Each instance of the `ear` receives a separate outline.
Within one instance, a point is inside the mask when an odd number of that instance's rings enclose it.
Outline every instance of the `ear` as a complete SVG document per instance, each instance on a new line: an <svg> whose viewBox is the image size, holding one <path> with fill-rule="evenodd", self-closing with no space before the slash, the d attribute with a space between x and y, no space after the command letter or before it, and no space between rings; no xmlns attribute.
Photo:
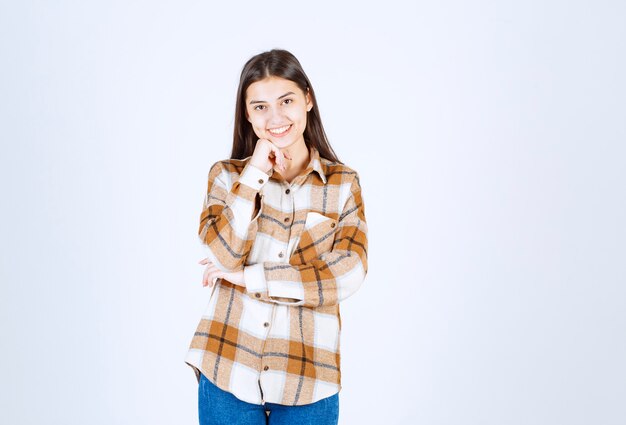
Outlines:
<svg viewBox="0 0 626 425"><path fill-rule="evenodd" d="M309 88L307 88L307 92L305 96L306 100L307 110L307 112L311 110L314 105L313 104Z"/></svg>

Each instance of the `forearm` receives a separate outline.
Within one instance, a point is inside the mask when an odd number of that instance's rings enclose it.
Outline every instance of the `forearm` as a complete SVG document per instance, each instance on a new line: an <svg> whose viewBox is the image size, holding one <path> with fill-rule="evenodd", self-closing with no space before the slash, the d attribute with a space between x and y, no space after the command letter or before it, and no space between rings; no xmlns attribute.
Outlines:
<svg viewBox="0 0 626 425"><path fill-rule="evenodd" d="M332 245L329 250L299 264L300 256L306 253L302 250L296 255L292 256L289 263L268 261L244 267L245 282L248 293L255 298L276 303L317 307L337 304L356 292L363 282L367 272L368 233L363 204L358 184L355 184L352 195L347 201L341 214ZM311 233L307 234L305 245L301 249L312 253L328 236L324 231L313 240ZM292 299L291 303L284 299Z"/></svg>
<svg viewBox="0 0 626 425"><path fill-rule="evenodd" d="M219 268L225 271L233 271L241 269L250 250L257 230L257 220L262 210L262 204L259 192L266 183L269 177L265 172L248 163L237 180L229 184L230 176L229 171L217 165L212 169L209 176L209 186L200 219L198 234L202 242L207 248L209 259Z"/></svg>
<svg viewBox="0 0 626 425"><path fill-rule="evenodd" d="M297 306L301 305L312 308L337 304L354 294L360 287L367 273L367 263L365 251L359 253L339 250L324 254L319 258L302 265L292 265L281 262L265 262L244 267L244 279L248 293L255 298L265 301Z"/></svg>

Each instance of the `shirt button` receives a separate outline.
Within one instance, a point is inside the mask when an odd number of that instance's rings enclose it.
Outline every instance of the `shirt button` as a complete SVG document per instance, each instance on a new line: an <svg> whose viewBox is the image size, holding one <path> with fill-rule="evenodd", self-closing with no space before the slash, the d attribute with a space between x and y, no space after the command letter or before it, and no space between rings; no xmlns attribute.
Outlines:
<svg viewBox="0 0 626 425"><path fill-rule="evenodd" d="M268 327L269 326L269 322L265 322L264 325L264 327Z"/></svg>
<svg viewBox="0 0 626 425"><path fill-rule="evenodd" d="M258 298L260 298L261 294L259 293L255 293L255 297Z"/></svg>
<svg viewBox="0 0 626 425"><path fill-rule="evenodd" d="M284 222L289 222L290 220L290 218L289 217L285 217L284 220Z"/></svg>
<svg viewBox="0 0 626 425"><path fill-rule="evenodd" d="M286 189L285 193L288 194L290 193L290 189Z"/></svg>
<svg viewBox="0 0 626 425"><path fill-rule="evenodd" d="M278 257L282 258L284 254L282 253L284 252L280 252L278 255Z"/></svg>
<svg viewBox="0 0 626 425"><path fill-rule="evenodd" d="M335 222L332 222L331 224L331 228L334 228L335 226Z"/></svg>
<svg viewBox="0 0 626 425"><path fill-rule="evenodd" d="M261 184L265 181L263 179L259 179L258 182L259 183Z"/></svg>
<svg viewBox="0 0 626 425"><path fill-rule="evenodd" d="M269 366L265 365L267 366L264 366L263 370L266 371L269 369Z"/></svg>

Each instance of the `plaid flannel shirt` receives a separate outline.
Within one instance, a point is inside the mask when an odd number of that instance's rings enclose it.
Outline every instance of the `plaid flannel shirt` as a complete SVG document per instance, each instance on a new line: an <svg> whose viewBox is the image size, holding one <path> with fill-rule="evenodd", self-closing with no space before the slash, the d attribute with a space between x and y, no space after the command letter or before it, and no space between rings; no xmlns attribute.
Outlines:
<svg viewBox="0 0 626 425"><path fill-rule="evenodd" d="M249 164L250 156L242 160L230 159L215 163L209 171L207 192L200 218L199 237L208 249L208 258L223 271L243 270L246 287L235 285L224 279L218 279L211 292L208 304L190 344L185 361L194 371L198 380L201 373L220 388L230 392L243 401L258 404L268 402L289 405L309 404L337 393L341 388L340 357L340 339L341 321L339 303L359 289L367 273L367 225L358 174L350 167L321 158L315 147L310 147L310 160L307 168L289 184L283 177L276 178Z"/></svg>

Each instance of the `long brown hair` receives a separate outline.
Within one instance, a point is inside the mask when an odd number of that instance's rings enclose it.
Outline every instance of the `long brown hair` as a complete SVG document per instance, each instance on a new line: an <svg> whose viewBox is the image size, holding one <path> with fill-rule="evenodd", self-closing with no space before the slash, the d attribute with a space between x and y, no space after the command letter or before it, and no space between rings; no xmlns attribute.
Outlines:
<svg viewBox="0 0 626 425"><path fill-rule="evenodd" d="M307 147L312 146L318 150L321 157L338 163L343 164L338 158L330 145L322 124L319 108L313 88L300 63L294 55L288 51L280 49L273 49L254 56L247 61L242 70L237 95L234 129L233 145L230 159L243 159L253 154L258 137L255 133L250 122L246 119L245 98L247 88L253 83L268 77L279 77L292 81L306 94L308 89L314 106L307 114L307 123L303 136Z"/></svg>

